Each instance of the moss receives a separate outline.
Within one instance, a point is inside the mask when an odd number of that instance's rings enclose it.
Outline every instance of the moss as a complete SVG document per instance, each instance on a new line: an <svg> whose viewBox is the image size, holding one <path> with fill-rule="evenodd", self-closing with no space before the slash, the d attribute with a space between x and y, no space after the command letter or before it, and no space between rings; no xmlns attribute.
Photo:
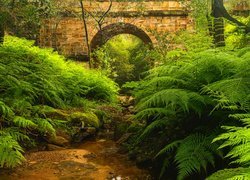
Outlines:
<svg viewBox="0 0 250 180"><path fill-rule="evenodd" d="M100 128L101 124L99 119L94 113L90 112L83 113L81 112L76 112L72 114L71 114L69 118L72 123L84 123L84 126L92 126L96 128Z"/></svg>

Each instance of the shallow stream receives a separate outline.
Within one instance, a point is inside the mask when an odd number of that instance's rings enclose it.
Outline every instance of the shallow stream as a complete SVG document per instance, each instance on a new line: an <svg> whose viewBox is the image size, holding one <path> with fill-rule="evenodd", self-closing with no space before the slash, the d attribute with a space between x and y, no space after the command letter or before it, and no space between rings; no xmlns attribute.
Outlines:
<svg viewBox="0 0 250 180"><path fill-rule="evenodd" d="M129 160L127 155L118 153L118 148L115 142L111 140L100 139L86 142L81 144L76 148L72 149L59 150L53 151L43 151L27 153L26 156L27 161L21 166L12 171L4 171L0 172L0 180L147 180L151 179L149 173L145 170L140 169L136 167L135 163Z"/></svg>

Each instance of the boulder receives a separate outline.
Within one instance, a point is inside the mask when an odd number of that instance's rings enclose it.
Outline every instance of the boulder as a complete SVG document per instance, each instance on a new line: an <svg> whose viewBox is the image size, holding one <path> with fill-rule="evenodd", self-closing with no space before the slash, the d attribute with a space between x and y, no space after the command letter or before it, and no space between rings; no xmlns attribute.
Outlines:
<svg viewBox="0 0 250 180"><path fill-rule="evenodd" d="M54 136L56 137L52 137L48 139L48 143L51 144L64 147L69 145L70 144L69 140L68 140L61 136Z"/></svg>
<svg viewBox="0 0 250 180"><path fill-rule="evenodd" d="M73 113L69 116L70 120L73 124L76 123L74 124L78 124L80 123L82 127L82 128L86 126L92 126L96 128L99 128L100 126L100 121L96 115L94 113L90 112L83 113L81 112L77 112Z"/></svg>

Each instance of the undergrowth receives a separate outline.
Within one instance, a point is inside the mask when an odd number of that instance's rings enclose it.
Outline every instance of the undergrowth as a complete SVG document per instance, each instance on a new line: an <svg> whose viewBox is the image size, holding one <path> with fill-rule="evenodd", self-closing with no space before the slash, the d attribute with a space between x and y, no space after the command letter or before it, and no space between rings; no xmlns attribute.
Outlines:
<svg viewBox="0 0 250 180"><path fill-rule="evenodd" d="M149 74L140 85L135 92L137 104L134 119L143 122L145 125L144 131L139 135L135 143L137 147L148 139L156 138L154 139L162 138L162 142L166 142L159 149L155 148L155 161L162 163L161 169L158 173L160 179L165 179L170 176L175 179L198 178L205 178L217 170L225 168L207 179L247 179L249 176L249 128L250 92L250 71L249 66L250 54L247 47L237 51L227 51L223 49L211 49L195 53L190 53L179 57L177 61L169 61L162 65L151 70ZM152 141L152 146L158 147ZM173 171L178 173L173 175ZM240 119L236 122L234 119Z"/></svg>
<svg viewBox="0 0 250 180"><path fill-rule="evenodd" d="M51 110L55 108L66 109L72 107L87 107L88 102L107 103L115 102L118 88L114 82L97 71L85 69L78 65L65 59L64 57L59 55L51 49L41 49L33 45L33 42L21 39L15 37L7 36L3 45L0 45L0 167L13 167L20 164L24 159L22 154L25 150L22 148L34 143L34 139L38 137L55 136L56 131L56 127L66 122L59 119L51 119L45 116L43 111L46 106Z"/></svg>

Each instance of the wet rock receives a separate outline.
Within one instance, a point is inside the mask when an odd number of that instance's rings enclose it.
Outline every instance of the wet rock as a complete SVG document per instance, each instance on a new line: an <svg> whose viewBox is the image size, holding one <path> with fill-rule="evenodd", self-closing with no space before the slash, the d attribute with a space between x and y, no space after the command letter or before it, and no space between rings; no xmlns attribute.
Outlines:
<svg viewBox="0 0 250 180"><path fill-rule="evenodd" d="M130 106L129 105L128 110L130 113L135 113L134 108L134 106Z"/></svg>
<svg viewBox="0 0 250 180"><path fill-rule="evenodd" d="M52 151L59 150L63 150L66 148L62 147L52 144L47 144L47 150Z"/></svg>
<svg viewBox="0 0 250 180"><path fill-rule="evenodd" d="M134 104L134 98L131 96L119 96L119 100L122 106L125 107L129 107L129 106Z"/></svg>
<svg viewBox="0 0 250 180"><path fill-rule="evenodd" d="M88 135L95 135L97 131L95 127L86 127L86 132L90 134Z"/></svg>
<svg viewBox="0 0 250 180"><path fill-rule="evenodd" d="M100 121L96 115L94 113L90 112L83 113L81 112L74 112L76 113L72 113L69 118L72 123L75 124L80 125L80 127L91 126L97 128L99 128L101 123L100 122Z"/></svg>
<svg viewBox="0 0 250 180"><path fill-rule="evenodd" d="M57 129L56 131L56 135L59 136L63 137L64 138L70 142L72 141L72 139L68 132L64 131L66 130L61 129Z"/></svg>
<svg viewBox="0 0 250 180"><path fill-rule="evenodd" d="M85 158L90 159L94 159L98 156L96 154L92 153L88 154L87 154L83 156Z"/></svg>
<svg viewBox="0 0 250 180"><path fill-rule="evenodd" d="M75 143L79 143L86 139L90 138L91 136L92 135L87 132L86 132L81 131L77 133L73 136L72 141Z"/></svg>
<svg viewBox="0 0 250 180"><path fill-rule="evenodd" d="M64 147L69 145L70 144L69 140L68 140L61 136L54 136L56 137L52 137L48 139L48 143L50 144L54 144L55 145Z"/></svg>

